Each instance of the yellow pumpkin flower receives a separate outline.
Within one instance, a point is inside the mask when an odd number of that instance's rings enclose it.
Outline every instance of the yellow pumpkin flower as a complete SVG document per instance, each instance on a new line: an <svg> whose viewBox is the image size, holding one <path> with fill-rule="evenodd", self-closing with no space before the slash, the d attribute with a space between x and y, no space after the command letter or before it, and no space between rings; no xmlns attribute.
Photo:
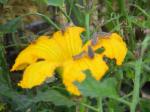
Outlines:
<svg viewBox="0 0 150 112"><path fill-rule="evenodd" d="M82 72L85 70L89 69L92 73L93 77L97 80L100 80L104 75L108 69L108 67L106 63L103 59L104 55L110 58L114 58L117 60L117 64L120 65L125 57L127 48L126 48L125 44L119 35L115 34L113 34L108 38L110 39L100 38L98 41L97 45L91 47L91 49L97 50L96 49L104 46L105 50L103 53L99 54L93 52L92 57L87 53L90 51L87 51L90 45L91 40L85 45L83 45L80 35L84 30L83 28L74 26L73 27L69 27L64 30L66 31L58 31L54 33L51 37L47 36L43 36L39 37L36 41L32 42L29 46L22 51L20 53L17 57L11 71L22 70L24 70L23 77L21 81L17 84L23 88L31 88L42 84L48 78L52 77L54 74L55 69L58 67L62 67L63 71L61 75L62 77L63 82L69 92L76 95L80 95L80 91L78 89L74 84L75 81L81 82L85 79L86 75Z"/></svg>

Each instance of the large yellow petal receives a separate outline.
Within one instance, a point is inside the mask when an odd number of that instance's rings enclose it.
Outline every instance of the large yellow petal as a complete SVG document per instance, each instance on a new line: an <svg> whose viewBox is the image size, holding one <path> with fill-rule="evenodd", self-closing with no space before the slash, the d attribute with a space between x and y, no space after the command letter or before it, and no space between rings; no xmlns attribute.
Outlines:
<svg viewBox="0 0 150 112"><path fill-rule="evenodd" d="M92 73L93 77L97 80L100 80L104 75L108 69L108 67L104 61L103 62L102 55L97 55L92 59L91 59L87 57L82 58L78 60L74 60L66 62L64 66L64 71L62 77L63 75L63 82L66 87L67 90L71 93L76 95L80 95L80 93L78 89L73 83L75 81L82 82L85 78L85 73L84 75L83 71L89 69Z"/></svg>
<svg viewBox="0 0 150 112"><path fill-rule="evenodd" d="M18 70L22 70L28 66L29 64L34 63L37 59L37 57L36 57L30 54L32 54L32 51L30 51L31 46L30 46L28 47L22 51L21 52L17 57L15 61L15 63L12 68L11 71Z"/></svg>
<svg viewBox="0 0 150 112"><path fill-rule="evenodd" d="M69 27L64 30L66 31L59 31L55 33L54 34L52 38L54 38L58 44L59 44L62 49L63 52L64 50L64 54L66 58L67 59L81 52L82 48L82 40L80 36L80 35L84 30L83 28L79 27L78 27L72 26L74 27Z"/></svg>
<svg viewBox="0 0 150 112"><path fill-rule="evenodd" d="M28 66L28 65L33 63L39 59L42 59L51 61L56 62L60 62L64 60L65 56L63 55L64 53L61 49L59 45L57 44L55 40L51 38L51 39L47 36L42 36L40 37L36 40L36 41L32 43L20 53L17 57L15 61L15 63L12 68L11 71L17 70L21 70Z"/></svg>
<svg viewBox="0 0 150 112"><path fill-rule="evenodd" d="M96 50L103 47L105 49L103 53L100 55L103 55L111 59L116 59L116 63L117 65L121 65L126 55L127 51L126 43L124 42L121 36L120 37L117 33L113 33L108 37L100 37L96 45L94 46L93 47L94 50ZM87 46L92 44L90 43L92 42L88 42L84 47L83 49L87 49Z"/></svg>
<svg viewBox="0 0 150 112"><path fill-rule="evenodd" d="M55 69L58 65L57 63L54 63L46 61L41 61L34 63L28 66L25 70L23 75L23 79L17 84L23 88L31 88L35 86L37 86L41 84L48 78L54 75L53 74L53 73Z"/></svg>
<svg viewBox="0 0 150 112"><path fill-rule="evenodd" d="M60 61L64 61L65 56L63 55L64 53L61 49L61 48L53 38L48 38L46 39L42 39L42 41L36 43L36 45L34 45L33 50L33 55L35 55L40 58L51 61L58 61L56 62Z"/></svg>

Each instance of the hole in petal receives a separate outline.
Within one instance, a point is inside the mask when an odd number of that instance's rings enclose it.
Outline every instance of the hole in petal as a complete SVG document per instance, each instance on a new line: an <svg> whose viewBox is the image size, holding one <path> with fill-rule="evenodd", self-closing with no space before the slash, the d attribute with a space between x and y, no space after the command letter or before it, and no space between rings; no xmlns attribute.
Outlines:
<svg viewBox="0 0 150 112"><path fill-rule="evenodd" d="M106 65L112 66L116 65L115 62L116 64L116 59L111 59L105 56L104 55L103 60L108 64Z"/></svg>
<svg viewBox="0 0 150 112"><path fill-rule="evenodd" d="M100 54L104 52L105 50L105 48L103 47L96 49L95 52L96 53Z"/></svg>

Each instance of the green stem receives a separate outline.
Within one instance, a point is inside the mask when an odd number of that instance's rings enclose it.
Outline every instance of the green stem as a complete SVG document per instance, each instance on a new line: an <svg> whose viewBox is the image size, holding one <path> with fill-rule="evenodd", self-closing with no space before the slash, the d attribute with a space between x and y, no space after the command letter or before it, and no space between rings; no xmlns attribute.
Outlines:
<svg viewBox="0 0 150 112"><path fill-rule="evenodd" d="M121 14L127 22L128 26L129 27L128 32L130 32L130 37L128 41L128 42L130 46L131 50L133 50L135 45L135 37L132 26L131 18L129 18L128 12L129 12L125 2L125 0L118 0L118 2L120 7L121 13L120 11Z"/></svg>
<svg viewBox="0 0 150 112"><path fill-rule="evenodd" d="M126 17L128 16L127 11L128 13L126 5L125 0L118 0L121 12L122 15Z"/></svg>
<svg viewBox="0 0 150 112"><path fill-rule="evenodd" d="M122 97L122 99L123 99L127 98L133 94L133 92L130 92L130 93Z"/></svg>
<svg viewBox="0 0 150 112"><path fill-rule="evenodd" d="M59 8L60 10L66 18L68 21L69 22L71 22L71 18L68 16L66 12L63 12L65 11L61 8Z"/></svg>
<svg viewBox="0 0 150 112"><path fill-rule="evenodd" d="M60 27L56 24L47 16L40 13L35 13L35 15L38 15L44 18L48 23L52 25L58 30L60 30Z"/></svg>
<svg viewBox="0 0 150 112"><path fill-rule="evenodd" d="M143 9L139 6L135 4L130 4L130 6L133 6L143 13L146 17L150 19L150 15Z"/></svg>
<svg viewBox="0 0 150 112"><path fill-rule="evenodd" d="M99 111L97 112L103 112L102 100L101 96L98 100L99 106L98 104L99 108Z"/></svg>
<svg viewBox="0 0 150 112"><path fill-rule="evenodd" d="M90 38L90 13L86 13L85 16L85 22L86 34L86 39L89 40Z"/></svg>
<svg viewBox="0 0 150 112"><path fill-rule="evenodd" d="M60 30L60 27L56 24L47 16L43 14L39 13L27 13L29 14L25 14L22 16L20 17L23 17L31 15L36 15L40 16L44 19L50 24L56 28L58 30Z"/></svg>
<svg viewBox="0 0 150 112"><path fill-rule="evenodd" d="M87 107L83 105L80 105L79 107L79 111L81 112L85 112ZM81 102L86 105L88 104L86 104L87 100L86 98L82 98L82 101Z"/></svg>
<svg viewBox="0 0 150 112"><path fill-rule="evenodd" d="M127 101L121 98L111 98L125 104L129 106L130 106L130 103Z"/></svg>
<svg viewBox="0 0 150 112"><path fill-rule="evenodd" d="M10 44L12 45L3 46L6 48L15 47L19 45L17 44ZM19 47L26 47L28 45L26 44L20 44Z"/></svg>
<svg viewBox="0 0 150 112"><path fill-rule="evenodd" d="M139 97L140 87L140 78L142 63L142 58L141 58L138 60L137 61L135 65L135 73L134 86L133 93L132 102L130 106L130 108L131 112L135 112L136 111L136 107L139 101Z"/></svg>
<svg viewBox="0 0 150 112"><path fill-rule="evenodd" d="M91 106L84 103L82 103L80 104L94 111L99 112L98 109L95 108Z"/></svg>
<svg viewBox="0 0 150 112"><path fill-rule="evenodd" d="M126 18L128 23L129 29L128 29L130 33L130 35L129 42L128 42L130 46L132 52L135 47L135 41L136 43L135 36L134 31L133 31L131 19L127 16Z"/></svg>

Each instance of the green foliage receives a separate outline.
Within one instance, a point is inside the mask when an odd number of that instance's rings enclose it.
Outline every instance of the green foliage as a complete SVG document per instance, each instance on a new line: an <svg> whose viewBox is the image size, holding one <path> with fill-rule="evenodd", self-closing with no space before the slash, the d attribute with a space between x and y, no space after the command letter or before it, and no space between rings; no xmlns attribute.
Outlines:
<svg viewBox="0 0 150 112"><path fill-rule="evenodd" d="M61 7L64 5L64 0L32 0L40 4L41 3L52 6Z"/></svg>
<svg viewBox="0 0 150 112"><path fill-rule="evenodd" d="M2 103L0 103L0 111L3 111L5 109L5 105Z"/></svg>
<svg viewBox="0 0 150 112"><path fill-rule="evenodd" d="M142 43L140 44L142 44L141 47L142 45L141 52L142 57L143 56L149 45L150 41L150 35L146 35L146 36Z"/></svg>
<svg viewBox="0 0 150 112"><path fill-rule="evenodd" d="M144 112L149 112L150 110L150 100L143 99L140 103L141 111Z"/></svg>
<svg viewBox="0 0 150 112"><path fill-rule="evenodd" d="M0 32L6 33L15 32L18 28L20 25L21 21L21 17L17 17L17 18L11 20L5 24L1 25L0 26Z"/></svg>
<svg viewBox="0 0 150 112"><path fill-rule="evenodd" d="M108 110L106 111L111 112L119 112L121 109L121 111L125 111L126 109L125 110L125 105L120 105L120 103L118 101L110 99L108 103Z"/></svg>
<svg viewBox="0 0 150 112"><path fill-rule="evenodd" d="M85 22L85 17L84 16L83 9L82 9L76 5L74 4L80 4L78 5L82 4L81 5L83 4L79 1L70 0L66 0L66 4L69 10L67 11L69 16L70 16L74 24L82 26L84 26Z"/></svg>
<svg viewBox="0 0 150 112"><path fill-rule="evenodd" d="M65 106L70 107L76 104L70 100L65 96L59 93L58 91L54 90L48 90L44 92L40 91L35 95L34 96L29 95L25 95L21 94L10 88L6 85L1 83L0 88L3 91L0 91L0 96L4 98L3 100L6 102L11 103L12 109L15 110L22 110L22 109L24 110L28 108L30 106L31 108L31 106L41 102L50 102L57 106Z"/></svg>
<svg viewBox="0 0 150 112"><path fill-rule="evenodd" d="M0 0L1 5L2 4L5 4L9 1L7 0Z"/></svg>
<svg viewBox="0 0 150 112"><path fill-rule="evenodd" d="M46 102L50 101L48 102L53 102L54 104L58 106L62 105L70 107L74 105L74 103L66 97L59 93L58 91L54 90L48 90L44 92L40 92L34 97L33 101L36 102L40 102L41 101Z"/></svg>
<svg viewBox="0 0 150 112"><path fill-rule="evenodd" d="M113 78L109 78L102 80L104 81L100 81L100 82L95 80L91 75L90 71L88 70L85 71L86 77L86 79L81 83L75 82L75 84L76 84L83 95L93 97L118 97L116 90L116 85L117 83L115 79Z"/></svg>
<svg viewBox="0 0 150 112"><path fill-rule="evenodd" d="M64 0L47 0L47 5L57 6L62 7L64 3Z"/></svg>
<svg viewBox="0 0 150 112"><path fill-rule="evenodd" d="M10 85L10 79L9 74L10 76L8 67L7 62L5 56L5 52L6 54L5 49L3 45L4 44L0 44L0 82L7 83L10 87L11 83Z"/></svg>

